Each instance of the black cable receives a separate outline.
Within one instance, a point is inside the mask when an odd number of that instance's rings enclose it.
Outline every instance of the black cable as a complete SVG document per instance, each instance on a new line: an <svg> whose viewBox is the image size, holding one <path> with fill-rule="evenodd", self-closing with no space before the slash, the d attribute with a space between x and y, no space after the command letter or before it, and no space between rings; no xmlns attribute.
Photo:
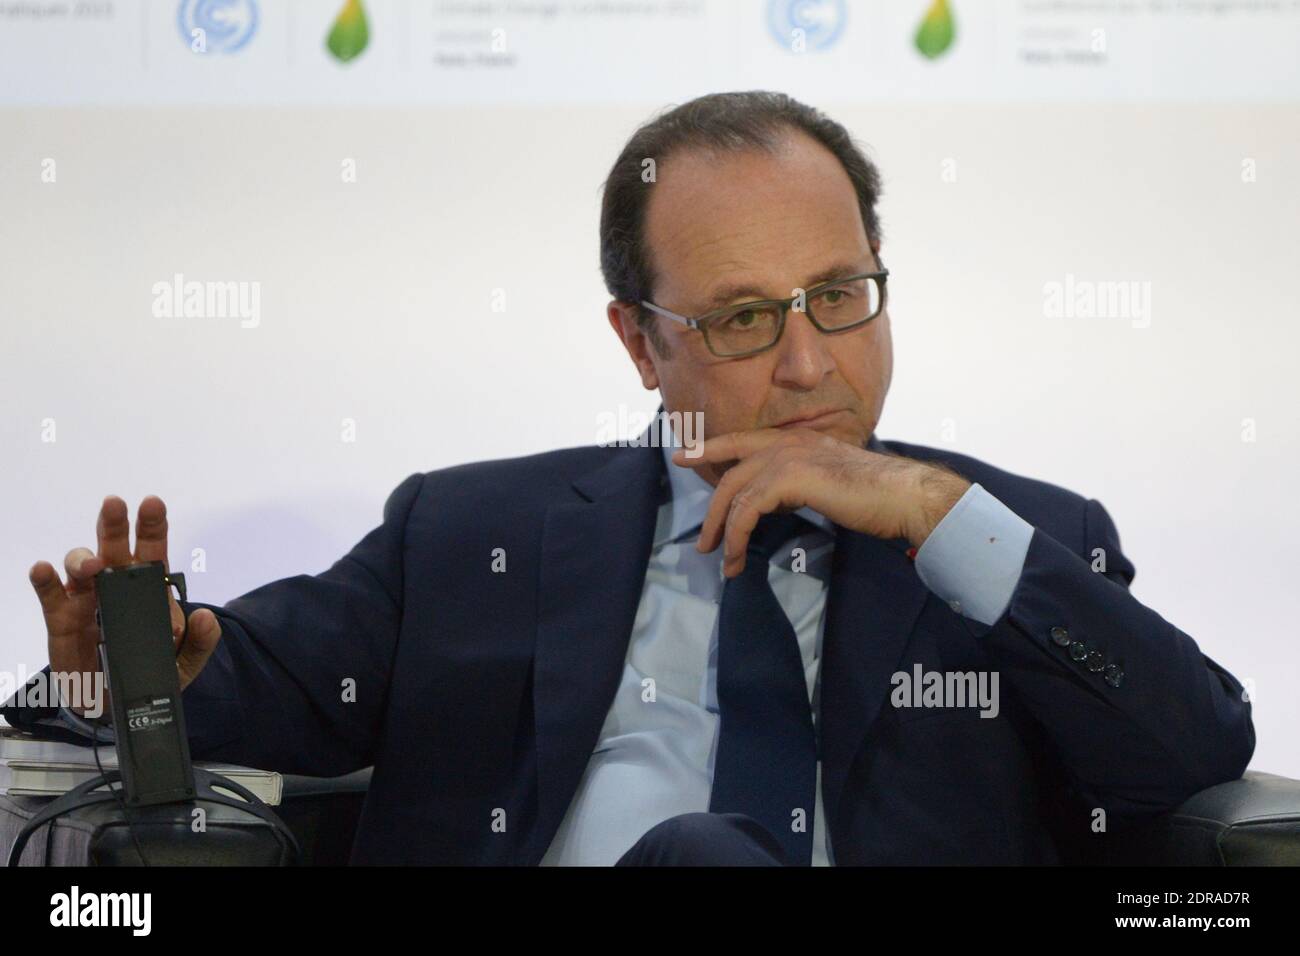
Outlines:
<svg viewBox="0 0 1300 956"><path fill-rule="evenodd" d="M60 709L61 714L76 727L90 737L92 753L101 778L106 776L98 750L101 742L97 725L70 710L65 702ZM113 787L111 783L106 785L118 804L123 817L127 824L129 834L144 866L150 865L144 855L119 787ZM47 866L54 823L51 819L47 836Z"/></svg>
<svg viewBox="0 0 1300 956"><path fill-rule="evenodd" d="M44 866L49 867L52 854L54 827L54 822L52 819L46 827L46 839L44 861Z"/></svg>
<svg viewBox="0 0 1300 956"><path fill-rule="evenodd" d="M293 832L257 795L236 781L200 768L194 768L197 793L203 794L194 801L199 799L257 817L269 826L293 863L299 863L302 858L301 846ZM114 798L99 788L121 780L120 771L109 771L104 775L81 783L39 811L22 827L10 848L7 865L11 867L17 866L30 837L43 826L51 825L58 816L100 803L111 803ZM218 792L218 788L237 794L238 799Z"/></svg>
<svg viewBox="0 0 1300 956"><path fill-rule="evenodd" d="M126 824L132 842L144 866L150 866L143 852L127 807L121 793L121 786L115 788L111 782L107 784L108 788L113 794ZM97 768L101 776L106 775L98 754L99 741L97 737L92 741L92 750ZM49 825L53 828L53 820Z"/></svg>

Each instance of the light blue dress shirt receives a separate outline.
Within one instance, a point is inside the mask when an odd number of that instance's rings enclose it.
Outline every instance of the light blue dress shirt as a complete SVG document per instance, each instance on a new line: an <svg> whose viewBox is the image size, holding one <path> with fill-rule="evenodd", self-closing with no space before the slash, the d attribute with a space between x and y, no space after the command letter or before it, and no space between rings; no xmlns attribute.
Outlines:
<svg viewBox="0 0 1300 956"><path fill-rule="evenodd" d="M664 501L659 506L652 550L620 684L575 796L541 865L612 865L651 827L678 814L708 810L719 722L716 694L717 620L723 585L721 547L702 555L694 547L714 489L692 469L671 463L672 447L662 448L669 480ZM1033 528L979 485L974 483L928 537L916 555L915 567L925 585L957 612L986 624L994 623L1009 603L1020 576ZM820 660L835 527L826 517L805 507L797 512L812 523L807 532L791 539L772 559L768 579L794 627L803 660L815 726L819 721ZM819 762L813 836L813 866L834 863L823 808Z"/></svg>

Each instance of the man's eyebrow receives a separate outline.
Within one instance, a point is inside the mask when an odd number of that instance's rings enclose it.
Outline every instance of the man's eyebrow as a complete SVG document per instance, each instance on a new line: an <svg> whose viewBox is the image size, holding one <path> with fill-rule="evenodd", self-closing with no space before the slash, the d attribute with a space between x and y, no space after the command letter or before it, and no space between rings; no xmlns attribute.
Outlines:
<svg viewBox="0 0 1300 956"><path fill-rule="evenodd" d="M741 281L723 285L717 288L703 304L704 311L709 311L739 301L765 300L773 297L769 296L750 281ZM863 260L847 260L827 266L808 278L801 288L806 289L835 279L872 271L873 265ZM786 298L789 293L774 298Z"/></svg>

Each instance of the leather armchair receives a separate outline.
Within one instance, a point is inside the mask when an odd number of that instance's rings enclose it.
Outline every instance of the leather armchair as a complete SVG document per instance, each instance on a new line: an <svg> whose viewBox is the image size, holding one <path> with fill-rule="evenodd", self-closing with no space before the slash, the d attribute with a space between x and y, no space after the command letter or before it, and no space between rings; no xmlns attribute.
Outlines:
<svg viewBox="0 0 1300 956"><path fill-rule="evenodd" d="M1101 862L1112 865L1221 866L1300 866L1300 781L1264 772L1247 771L1241 779L1214 786L1193 796L1176 810L1118 831Z"/></svg>
<svg viewBox="0 0 1300 956"><path fill-rule="evenodd" d="M1062 843L1063 863L1120 866L1221 866L1300 865L1300 781L1262 772L1248 771L1240 780L1220 784L1195 795L1175 811L1138 821L1130 821L1097 838ZM370 777L369 768L338 778L285 777L282 804L276 809L301 843L305 865L346 865Z"/></svg>

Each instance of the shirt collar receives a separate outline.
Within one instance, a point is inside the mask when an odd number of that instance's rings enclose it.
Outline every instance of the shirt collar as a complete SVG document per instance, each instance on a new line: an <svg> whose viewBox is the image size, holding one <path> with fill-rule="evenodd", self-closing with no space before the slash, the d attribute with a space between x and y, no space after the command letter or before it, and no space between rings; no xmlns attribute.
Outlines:
<svg viewBox="0 0 1300 956"><path fill-rule="evenodd" d="M669 527L665 537L659 543L676 540L690 532L696 531L702 524L715 488L701 477L695 469L674 464L671 460L673 452L681 446L671 428L671 421L665 417L667 424L660 450L663 458L671 495ZM805 507L798 509L796 513L830 535L835 536L835 524L820 513Z"/></svg>

